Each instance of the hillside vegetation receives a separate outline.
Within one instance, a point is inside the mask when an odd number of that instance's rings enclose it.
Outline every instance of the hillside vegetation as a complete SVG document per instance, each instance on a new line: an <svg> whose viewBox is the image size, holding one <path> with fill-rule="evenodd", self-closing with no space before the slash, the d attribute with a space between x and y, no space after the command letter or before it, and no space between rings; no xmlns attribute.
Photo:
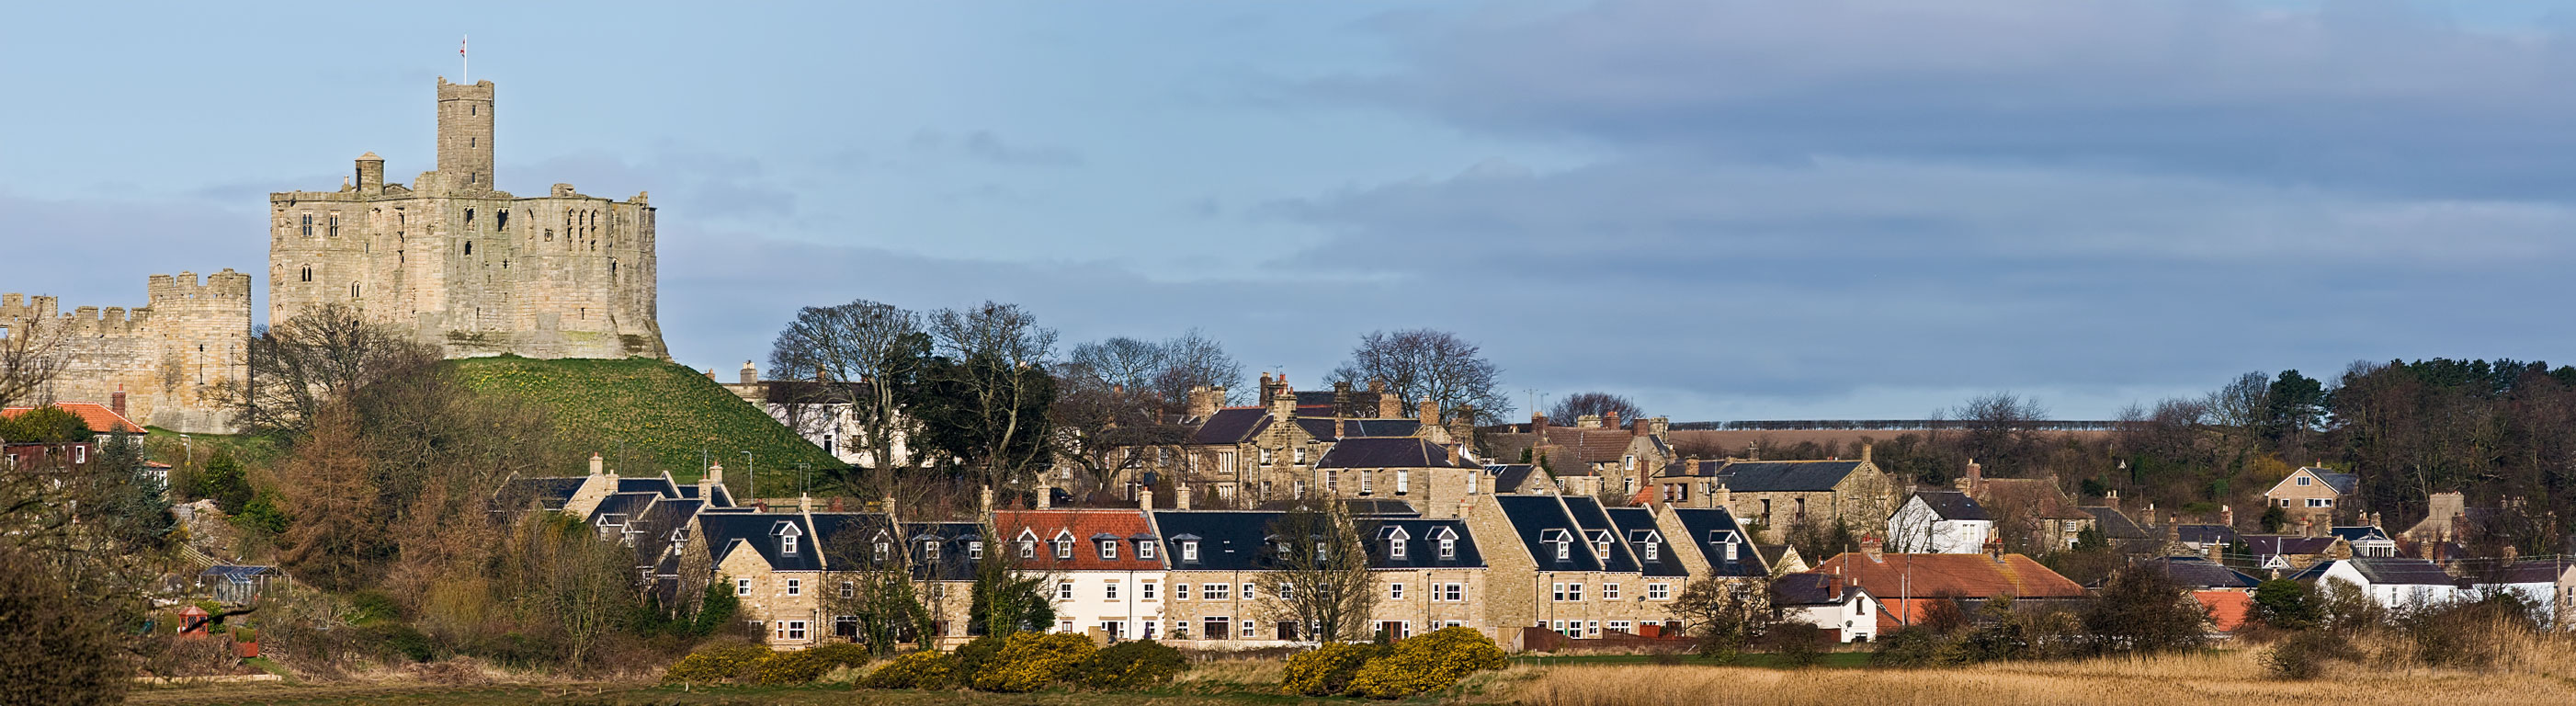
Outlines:
<svg viewBox="0 0 2576 706"><path fill-rule="evenodd" d="M758 473L757 492L764 497L792 496L800 489L799 463L811 468L813 485L819 494L838 488L824 472L840 463L704 375L677 364L639 358L616 360L571 359L539 360L506 356L446 361L466 384L481 393L517 397L545 409L559 429L571 437L593 439L612 468L626 475L645 475L667 471L683 483L702 475L702 457L724 463L728 485L741 497L751 497L741 474L747 450Z"/></svg>

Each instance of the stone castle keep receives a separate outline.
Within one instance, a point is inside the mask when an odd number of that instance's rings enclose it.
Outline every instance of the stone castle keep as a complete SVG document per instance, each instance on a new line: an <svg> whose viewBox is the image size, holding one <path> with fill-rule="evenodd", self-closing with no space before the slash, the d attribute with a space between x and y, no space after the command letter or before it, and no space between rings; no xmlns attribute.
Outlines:
<svg viewBox="0 0 2576 706"><path fill-rule="evenodd" d="M657 322L655 211L642 193L624 201L588 196L558 182L544 196L520 197L494 188L494 86L489 80L463 86L437 80L437 169L422 173L408 186L385 182L385 162L372 152L357 158L354 178L336 191L295 191L270 194L269 322L284 321L313 306L335 302L354 306L367 318L411 331L452 358L514 354L534 358L669 358ZM121 392L128 416L139 423L190 433L226 433L234 430L217 388L248 383L246 344L252 323L252 276L227 269L199 281L194 273L150 276L148 305L136 308L82 306L66 316L53 296L0 295L0 336L65 333L69 365L31 404L85 401L113 405Z"/></svg>
<svg viewBox="0 0 2576 706"><path fill-rule="evenodd" d="M245 343L251 327L252 277L227 269L200 280L194 272L149 277L147 306L139 308L83 306L63 315L55 297L0 294L0 335L64 335L63 353L71 358L65 370L39 393L39 401L85 401L113 405L122 391L125 415L139 423L191 433L228 432L231 420L214 388L247 379Z"/></svg>
<svg viewBox="0 0 2576 706"><path fill-rule="evenodd" d="M356 159L354 180L338 190L271 193L270 322L283 321L312 306L335 302L352 305L374 320L398 325L443 348L450 358L513 354L535 358L669 358L657 324L655 213L642 192L624 202L585 195L559 182L544 196L522 197L494 189L494 87L490 81L455 85L440 77L437 86L437 170L421 173L410 186L385 182L385 161L371 152Z"/></svg>

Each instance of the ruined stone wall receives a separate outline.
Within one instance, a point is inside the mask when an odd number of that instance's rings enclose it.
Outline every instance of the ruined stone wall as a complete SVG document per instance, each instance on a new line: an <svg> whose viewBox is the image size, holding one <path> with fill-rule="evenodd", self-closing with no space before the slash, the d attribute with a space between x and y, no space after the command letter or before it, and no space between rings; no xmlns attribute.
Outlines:
<svg viewBox="0 0 2576 706"><path fill-rule="evenodd" d="M62 336L67 368L29 403L88 402L111 406L115 392L126 391L127 416L139 423L191 433L228 433L234 429L216 388L227 383L239 386L247 381L246 341L251 325L251 277L227 269L200 280L194 272L149 277L147 306L138 308L82 306L62 315L56 297L0 294L0 325L12 335Z"/></svg>
<svg viewBox="0 0 2576 706"><path fill-rule="evenodd" d="M491 188L491 83L457 86L439 80L439 171L423 172L411 186L382 183L383 161L370 153L358 159L354 182L332 192L299 191L272 194L271 322L282 321L311 307L335 301L356 306L373 320L400 325L454 358L512 354L535 358L669 358L657 325L655 214L644 193L622 201L580 194L570 184L555 184L545 197L521 197Z"/></svg>

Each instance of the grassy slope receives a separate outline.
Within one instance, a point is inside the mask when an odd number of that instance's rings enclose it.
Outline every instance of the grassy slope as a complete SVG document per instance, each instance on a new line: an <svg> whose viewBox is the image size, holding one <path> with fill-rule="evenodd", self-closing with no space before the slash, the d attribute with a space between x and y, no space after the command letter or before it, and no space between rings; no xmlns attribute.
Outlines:
<svg viewBox="0 0 2576 706"><path fill-rule="evenodd" d="M758 493L766 497L793 496L799 486L798 463L816 469L816 488L824 488L820 471L839 462L700 373L675 364L643 359L605 360L534 360L512 356L448 361L466 383L481 392L521 397L550 411L557 425L576 437L594 438L612 467L627 475L646 475L666 470L685 483L701 475L701 453L726 465L728 485L741 497L748 497L741 470L748 450L758 471Z"/></svg>

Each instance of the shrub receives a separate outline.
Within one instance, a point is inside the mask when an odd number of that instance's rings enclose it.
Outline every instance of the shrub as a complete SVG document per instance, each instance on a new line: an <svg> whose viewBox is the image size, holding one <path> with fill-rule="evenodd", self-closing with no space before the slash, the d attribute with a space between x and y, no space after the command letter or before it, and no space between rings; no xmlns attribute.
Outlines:
<svg viewBox="0 0 2576 706"><path fill-rule="evenodd" d="M1169 682L1189 665L1178 650L1153 640L1142 640L1119 643L1095 652L1077 667L1074 680L1085 687L1108 690L1136 690Z"/></svg>
<svg viewBox="0 0 2576 706"><path fill-rule="evenodd" d="M872 658L864 646L846 643L814 647L799 651L775 653L749 667L749 680L759 684L774 685L804 684L815 681L838 667L853 667L866 664Z"/></svg>
<svg viewBox="0 0 2576 706"><path fill-rule="evenodd" d="M2306 680L2320 676L2327 660L2348 658L2354 654L2354 648L2342 634L2323 631L2302 632L2277 644L2265 656L2265 664L2276 677L2293 680Z"/></svg>
<svg viewBox="0 0 2576 706"><path fill-rule="evenodd" d="M404 617L402 607L391 597L379 591L361 591L350 596L350 603L356 613L350 620L359 624L400 620Z"/></svg>
<svg viewBox="0 0 2576 706"><path fill-rule="evenodd" d="M364 644L372 644L381 647L380 657L390 658L397 655L413 662L429 662L437 655L435 645L429 637L416 628L398 623L379 623L360 628Z"/></svg>
<svg viewBox="0 0 2576 706"><path fill-rule="evenodd" d="M975 638L952 652L954 673L952 678L961 686L972 686L976 678L988 666L1007 642L1007 636L984 635Z"/></svg>
<svg viewBox="0 0 2576 706"><path fill-rule="evenodd" d="M900 656L874 671L860 681L858 686L880 689L946 689L954 685L957 674L957 660L950 655L933 650L925 650Z"/></svg>
<svg viewBox="0 0 2576 706"><path fill-rule="evenodd" d="M1045 688L1067 678L1079 664L1097 650L1086 636L1067 633L1018 633L1009 637L1003 647L974 677L974 687L987 691L1026 692Z"/></svg>
<svg viewBox="0 0 2576 706"><path fill-rule="evenodd" d="M751 671L774 654L769 648L757 645L729 644L703 648L682 658L666 671L664 682L713 683L740 679L750 675Z"/></svg>
<svg viewBox="0 0 2576 706"><path fill-rule="evenodd" d="M1382 699L1396 699L1449 688L1473 672L1505 668L1508 663L1501 649L1479 631L1453 626L1398 642L1389 654L1367 661L1351 679L1348 689L1350 694Z"/></svg>
<svg viewBox="0 0 2576 706"><path fill-rule="evenodd" d="M1380 645L1361 643L1329 643L1288 658L1284 669L1280 692L1287 695L1330 696L1342 694L1367 661L1387 653L1389 648Z"/></svg>
<svg viewBox="0 0 2576 706"><path fill-rule="evenodd" d="M1877 647L1870 660L1873 666L1904 668L1921 668L1951 666L1965 663L1968 656L1965 649L1955 640L1931 628L1916 626L1881 635Z"/></svg>

